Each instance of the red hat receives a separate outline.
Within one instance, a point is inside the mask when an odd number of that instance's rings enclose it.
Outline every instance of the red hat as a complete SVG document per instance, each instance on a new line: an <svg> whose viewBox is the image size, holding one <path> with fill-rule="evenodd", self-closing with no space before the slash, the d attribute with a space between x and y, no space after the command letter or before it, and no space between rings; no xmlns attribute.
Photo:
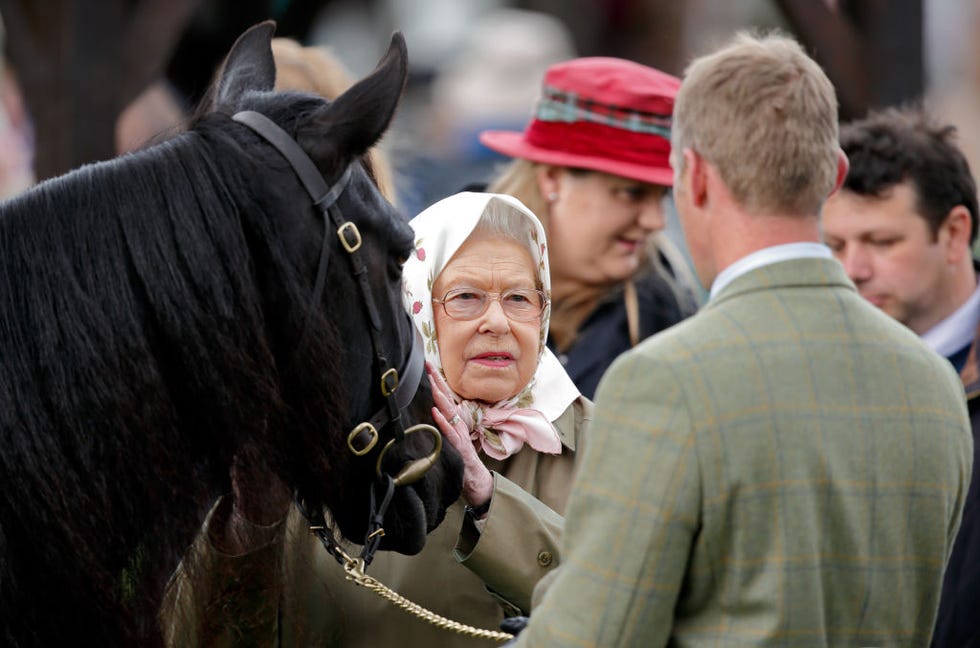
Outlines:
<svg viewBox="0 0 980 648"><path fill-rule="evenodd" d="M479 140L486 146L505 155L553 165L590 169L661 185L672 186L673 174L669 164L671 115L680 80L673 76L631 61L607 57L589 57L576 59L550 66L544 77L542 98L538 102L534 116L523 132L483 131Z"/></svg>

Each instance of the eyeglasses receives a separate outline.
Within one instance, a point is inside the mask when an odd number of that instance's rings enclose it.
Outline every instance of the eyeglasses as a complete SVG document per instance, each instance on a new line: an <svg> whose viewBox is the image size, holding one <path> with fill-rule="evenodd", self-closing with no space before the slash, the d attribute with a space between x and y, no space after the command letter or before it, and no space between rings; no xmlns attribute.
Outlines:
<svg viewBox="0 0 980 648"><path fill-rule="evenodd" d="M548 304L548 299L543 291L528 289L512 289L499 293L490 293L476 288L462 287L448 291L442 299L433 298L433 302L441 304L449 317L456 320L472 320L481 316L487 311L492 300L498 300L505 315L510 319L516 321L532 321L541 316Z"/></svg>

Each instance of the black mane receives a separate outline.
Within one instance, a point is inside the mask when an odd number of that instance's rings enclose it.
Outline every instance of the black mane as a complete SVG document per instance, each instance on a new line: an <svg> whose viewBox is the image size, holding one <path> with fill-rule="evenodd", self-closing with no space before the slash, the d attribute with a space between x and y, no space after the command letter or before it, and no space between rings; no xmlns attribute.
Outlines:
<svg viewBox="0 0 980 648"><path fill-rule="evenodd" d="M174 552L171 568L217 492L229 491L228 467L235 449L248 439L281 465L294 449L281 447L281 440L305 434L309 461L324 471L341 450L324 447L324 429L339 429L347 399L336 371L337 342L325 320L304 350L272 347L270 329L293 328L310 315L309 284L286 254L274 215L266 213L253 179L262 173L227 133L228 119L220 115L155 148L89 167L41 186L5 205L0 223L0 425L4 488L20 497L1 499L0 556L20 555L18 564L2 564L0 611L15 608L8 596L28 597L37 616L16 621L25 628L44 623L52 587L70 587L79 600L117 592L99 606L137 608L158 603L168 572L146 574L142 547L150 542ZM63 575L60 583L37 582L35 560ZM303 386L301 397L288 402L278 385ZM281 285L281 298L271 303L262 283ZM46 536L27 535L41 517ZM177 518L159 516L160 509L182 512Z"/></svg>

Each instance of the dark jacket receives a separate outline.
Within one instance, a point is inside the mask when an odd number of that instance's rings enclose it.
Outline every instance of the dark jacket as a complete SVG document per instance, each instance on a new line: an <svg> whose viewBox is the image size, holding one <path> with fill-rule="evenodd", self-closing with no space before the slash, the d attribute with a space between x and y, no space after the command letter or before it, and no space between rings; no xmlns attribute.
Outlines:
<svg viewBox="0 0 980 648"><path fill-rule="evenodd" d="M604 299L584 321L572 346L565 352L559 352L549 336L548 346L558 357L568 374L584 396L592 400L600 379L613 360L631 347L623 288L619 288ZM664 258L661 268L651 264L650 269L634 279L637 290L639 318L639 340L644 339L677 323L695 312L697 305L692 292L675 279Z"/></svg>
<svg viewBox="0 0 980 648"><path fill-rule="evenodd" d="M980 647L980 481L977 474L980 470L980 356L980 329L978 331L965 364L960 373L966 392L968 408L973 435L974 469L962 516L962 520L946 570L932 645L937 648L959 647Z"/></svg>

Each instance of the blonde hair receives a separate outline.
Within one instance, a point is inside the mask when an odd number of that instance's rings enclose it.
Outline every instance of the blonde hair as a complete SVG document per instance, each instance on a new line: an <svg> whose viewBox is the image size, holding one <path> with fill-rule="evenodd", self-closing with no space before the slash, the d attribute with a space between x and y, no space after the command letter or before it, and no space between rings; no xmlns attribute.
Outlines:
<svg viewBox="0 0 980 648"><path fill-rule="evenodd" d="M271 44L276 67L276 78L275 87L276 91L293 90L316 94L332 101L354 84L352 75L330 50L320 47L304 46L294 40L286 38L273 38ZM381 192L388 201L394 204L396 196L394 176L391 166L382 151L375 146L368 153L374 177Z"/></svg>
<svg viewBox="0 0 980 648"><path fill-rule="evenodd" d="M836 95L833 86L819 65L810 58L795 40L775 33L757 37L744 32L737 34L731 43L714 53L696 59L688 66L675 104L672 129L672 161L676 174L682 167L684 150L689 147L712 164L739 204L750 211L815 216L835 185L839 150Z"/></svg>
<svg viewBox="0 0 980 648"><path fill-rule="evenodd" d="M547 233L548 227L548 210L547 203L540 190L537 180L537 169L545 165L518 158L508 163L487 188L487 192L506 194L518 199L533 213L539 218Z"/></svg>
<svg viewBox="0 0 980 648"><path fill-rule="evenodd" d="M550 325L550 335L559 351L564 351L571 347L583 322L605 296L621 288L622 281L612 286L584 288L560 300L553 300L552 305ZM488 192L508 194L518 199L534 213L541 222L547 235L549 229L548 204L540 189L537 180L537 170L548 165L517 158L506 166L488 188Z"/></svg>

